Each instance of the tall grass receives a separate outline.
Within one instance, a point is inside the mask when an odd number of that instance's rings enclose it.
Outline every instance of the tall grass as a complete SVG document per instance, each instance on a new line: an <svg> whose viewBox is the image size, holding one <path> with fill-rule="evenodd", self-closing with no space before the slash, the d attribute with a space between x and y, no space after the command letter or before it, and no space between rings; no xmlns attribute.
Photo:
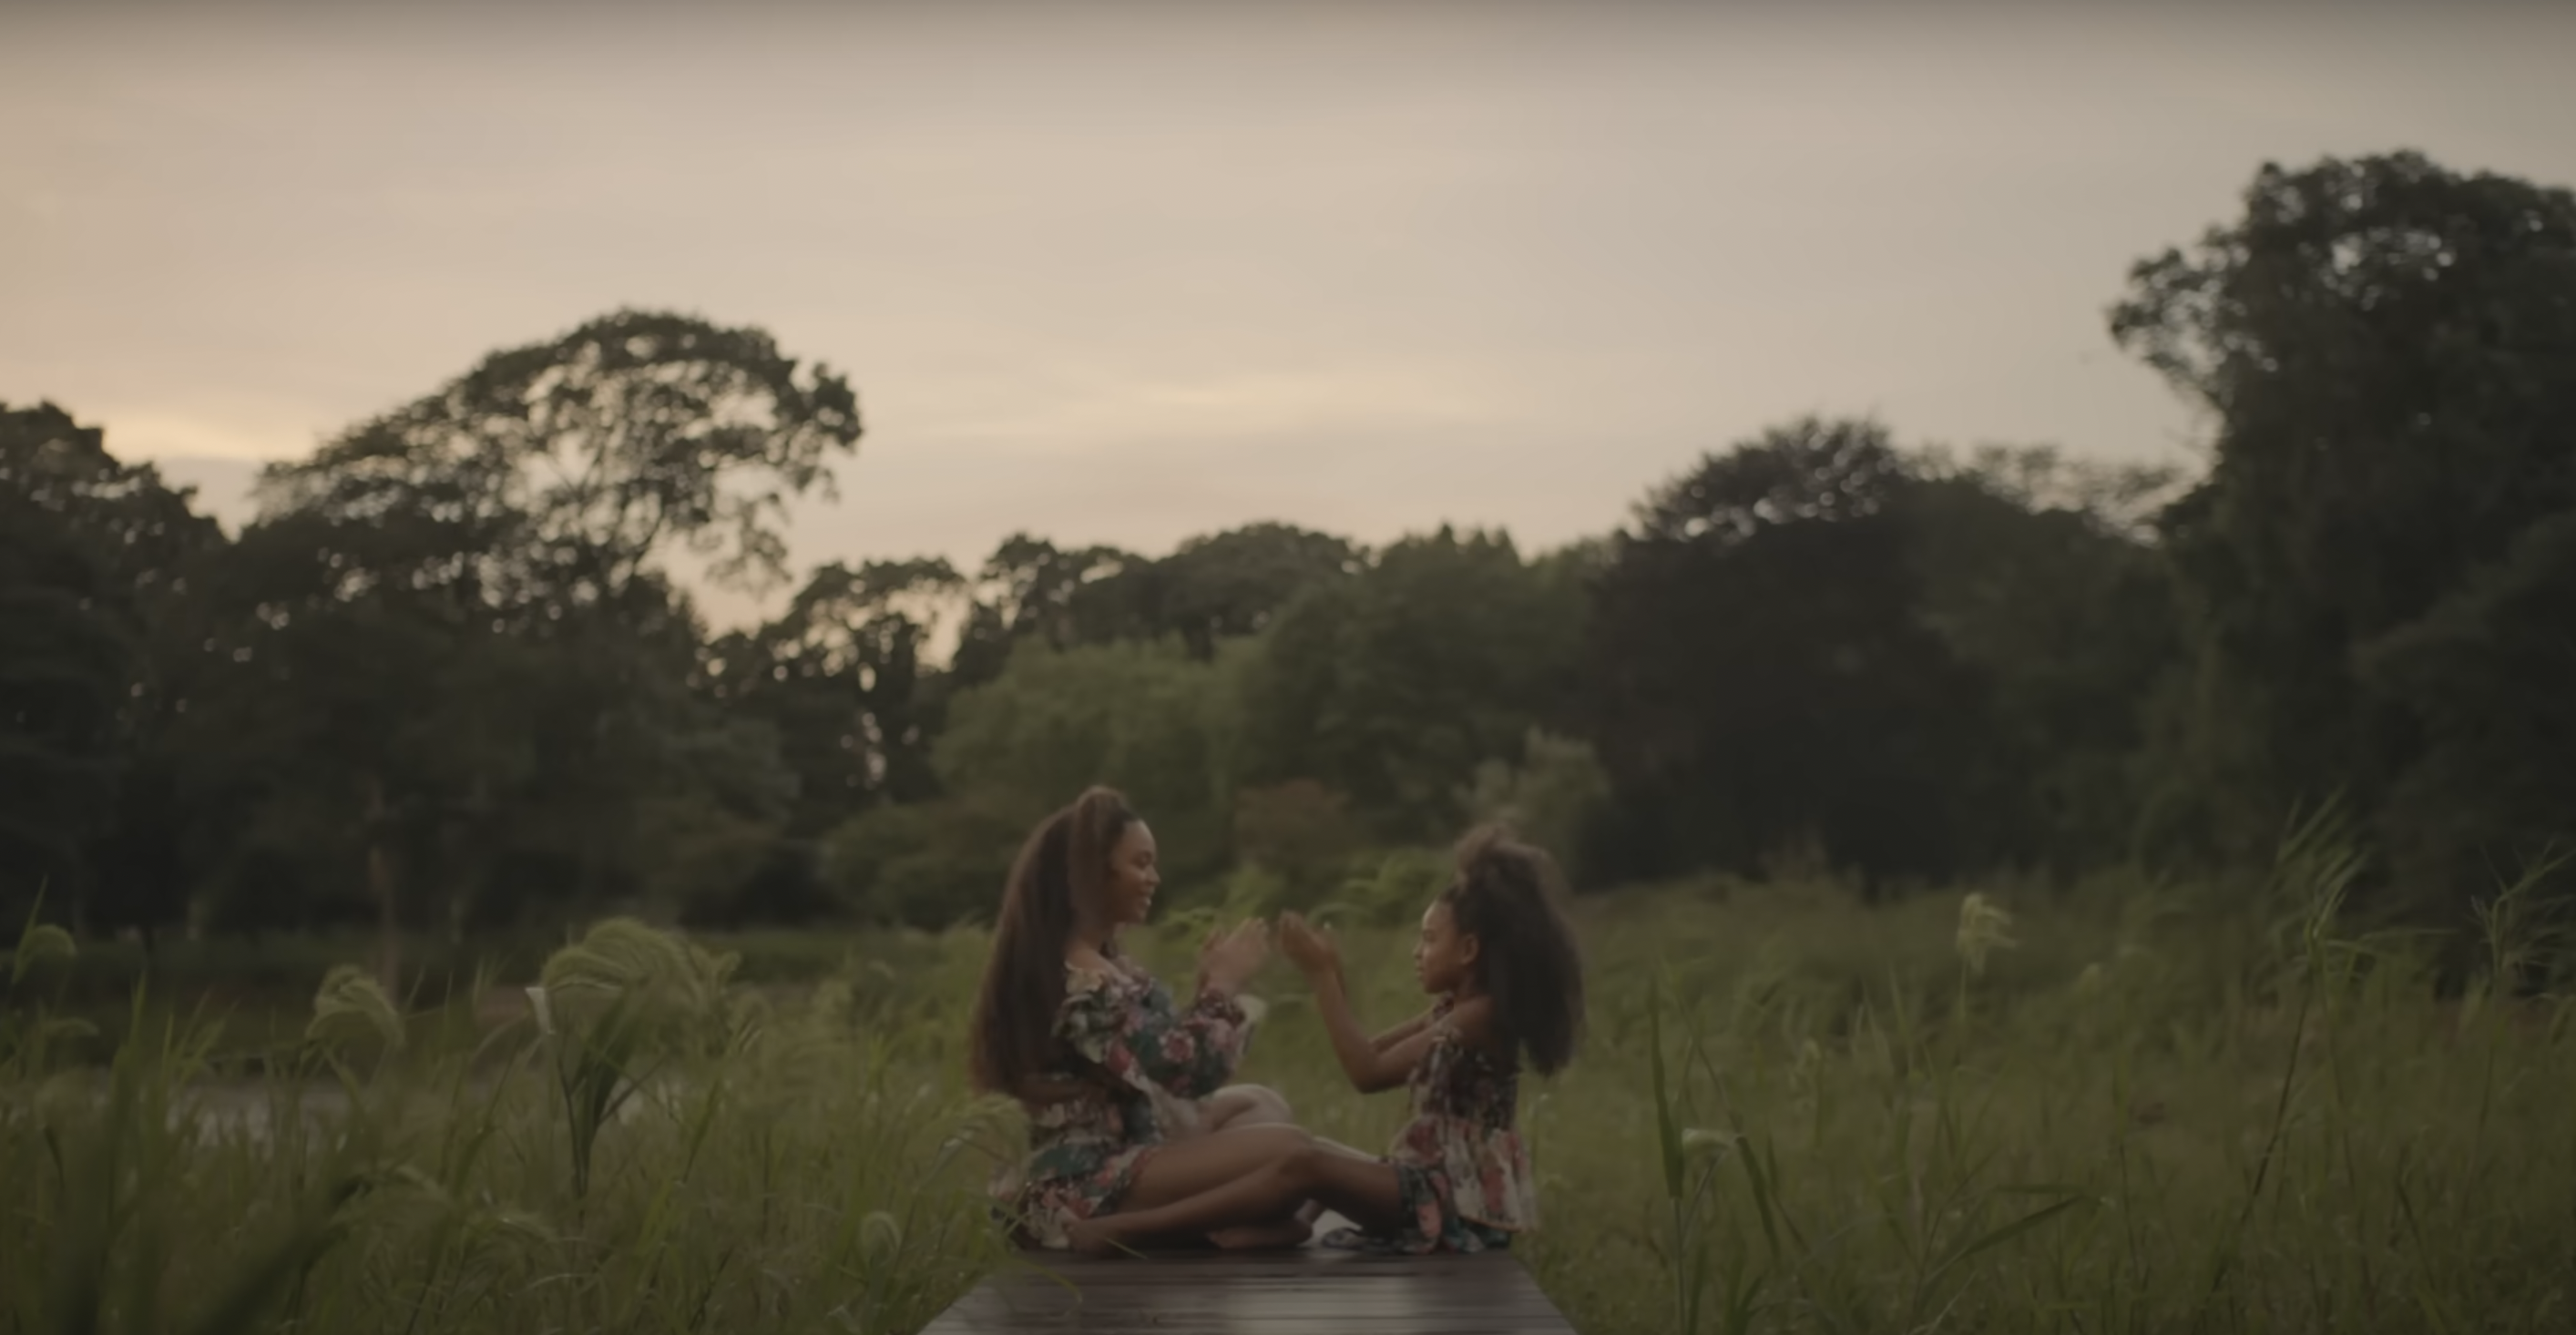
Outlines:
<svg viewBox="0 0 2576 1335"><path fill-rule="evenodd" d="M1704 973L1697 988L1644 981L1645 1041L1629 1046L1612 1021L1605 1051L1549 1097L1543 1139L1552 1228L1528 1251L1546 1285L1585 1330L2546 1331L2576 1324L2576 1052L2563 999L2511 1000L2496 984L2530 974L2534 938L2491 931L2493 968L2457 1009L2438 1006L2406 938L2345 927L2343 899L2357 866L2325 817L2294 831L2268 888L2232 905L2210 894L2163 915L2148 900L2080 954L2081 921L2042 924L2056 940L2055 979L2026 965L2010 987L1980 993L1979 955L2004 941L1990 901L1962 899L1949 978L1919 954L1866 995L1798 980L1791 952ZM2528 882L2490 906L2491 925L2529 910ZM1617 930L1596 938L1596 957L1629 958L1637 939ZM1909 910L1923 941L1940 936L1927 904Z"/></svg>
<svg viewBox="0 0 2576 1335"><path fill-rule="evenodd" d="M1578 1328L1589 1332L1894 1331L2560 1331L2576 1327L2576 1038L2565 1002L2527 993L2560 950L2527 883L2485 905L2485 973L2455 1005L2432 1000L2425 940L2366 930L2344 904L2356 866L2327 816L2294 830L2269 880L2224 888L2105 882L2056 901L2005 885L1864 912L1831 887L1638 890L1583 909L1596 1024L1573 1069L1523 1092L1542 1182L1544 1226L1522 1253ZM536 969L459 991L544 999L499 1025L460 1005L407 1014L355 970L325 977L302 1029L266 1051L231 1048L204 1019L138 999L111 1066L69 1066L50 1004L72 943L48 937L17 952L0 1058L1 1319L11 1331L913 1331L1002 1258L976 1187L1017 1128L960 1088L962 1022L983 942L972 932L847 943L852 963L805 990L747 989L727 954L628 924L605 924ZM1273 1005L1244 1073L1288 1092L1308 1126L1351 1143L1378 1143L1402 1120L1401 1099L1352 1096L1285 969L1260 984ZM1343 935L1367 1020L1414 1009L1398 912L1355 885ZM1174 977L1207 924L1189 921L1138 943Z"/></svg>
<svg viewBox="0 0 2576 1335"><path fill-rule="evenodd" d="M784 1012L728 984L722 960L634 924L608 923L553 958L544 973L545 1027L531 1014L485 1032L459 1011L436 1015L424 1040L364 974L335 971L319 994L307 1040L288 1053L222 1053L206 1043L207 1026L173 1018L147 1041L128 1040L107 1070L49 1068L35 1010L13 1010L0 1115L0 1171L13 1205L0 1225L0 1325L29 1332L911 1330L963 1292L999 1255L971 1191L996 1110L970 1101L920 1053L921 1033L940 1022L861 975L833 981ZM229 1075L251 1054L264 1074L249 1081Z"/></svg>

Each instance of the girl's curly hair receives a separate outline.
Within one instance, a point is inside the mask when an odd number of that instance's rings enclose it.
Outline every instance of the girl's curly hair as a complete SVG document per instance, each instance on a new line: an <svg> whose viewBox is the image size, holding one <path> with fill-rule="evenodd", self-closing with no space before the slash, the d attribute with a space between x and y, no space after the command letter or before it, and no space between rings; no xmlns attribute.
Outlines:
<svg viewBox="0 0 2576 1335"><path fill-rule="evenodd" d="M1456 847L1456 877L1440 897L1449 907L1458 930L1479 942L1474 968L1483 991L1492 1001L1499 1034L1512 1052L1542 1075L1552 1075L1571 1061L1585 1022L1585 997L1581 962L1573 932L1562 905L1566 890L1554 860L1543 850L1518 840L1506 826L1483 825L1467 834Z"/></svg>

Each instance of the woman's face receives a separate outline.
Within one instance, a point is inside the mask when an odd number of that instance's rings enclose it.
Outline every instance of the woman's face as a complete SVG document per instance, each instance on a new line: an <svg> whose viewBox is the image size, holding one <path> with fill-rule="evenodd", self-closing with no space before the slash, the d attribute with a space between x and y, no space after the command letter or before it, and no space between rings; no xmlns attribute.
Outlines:
<svg viewBox="0 0 2576 1335"><path fill-rule="evenodd" d="M1141 820L1130 823L1112 851L1109 874L1104 887L1105 909L1108 920L1118 926L1141 924L1148 918L1159 882L1156 844L1149 828Z"/></svg>

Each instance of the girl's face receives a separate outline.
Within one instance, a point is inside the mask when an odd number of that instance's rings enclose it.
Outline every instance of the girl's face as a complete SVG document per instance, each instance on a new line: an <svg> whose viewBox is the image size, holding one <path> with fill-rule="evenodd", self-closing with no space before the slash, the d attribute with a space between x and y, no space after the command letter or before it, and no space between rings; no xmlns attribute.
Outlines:
<svg viewBox="0 0 2576 1335"><path fill-rule="evenodd" d="M1108 878L1104 886L1105 912L1110 923L1119 926L1142 924L1148 917L1159 882L1156 845L1152 833L1142 821L1131 822L1112 851Z"/></svg>
<svg viewBox="0 0 2576 1335"><path fill-rule="evenodd" d="M1450 904L1442 898L1425 910L1413 955L1418 980L1425 994L1444 995L1456 993L1470 978L1479 945L1475 937L1459 932Z"/></svg>

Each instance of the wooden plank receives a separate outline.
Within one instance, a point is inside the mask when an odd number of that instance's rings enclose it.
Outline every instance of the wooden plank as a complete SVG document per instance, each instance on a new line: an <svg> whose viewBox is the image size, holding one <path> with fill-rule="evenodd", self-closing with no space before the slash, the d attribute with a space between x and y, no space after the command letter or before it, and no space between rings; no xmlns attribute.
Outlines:
<svg viewBox="0 0 2576 1335"><path fill-rule="evenodd" d="M1283 1252L1256 1260L1240 1254L1207 1260L1198 1254L1160 1254L1110 1259L1076 1258L1061 1254L1025 1253L995 1277L1043 1288L1098 1284L1238 1282L1284 1284L1346 1277L1353 1282L1416 1280L1432 1275L1463 1283L1490 1282L1522 1273L1522 1266L1508 1252L1467 1255L1382 1256L1318 1250Z"/></svg>
<svg viewBox="0 0 2576 1335"><path fill-rule="evenodd" d="M978 1311L1020 1310L1117 1309L1159 1310L1207 1302L1209 1294L1221 1293L1227 1302L1251 1302L1282 1309L1374 1308L1416 1305L1429 1293L1447 1306L1478 1309L1527 1307L1534 1295L1514 1285L1490 1283L1463 1284L1437 1277L1371 1281L1340 1274L1314 1275L1304 1284L1248 1284L1241 1281L1192 1285L1095 1283L1076 1289L1047 1285L993 1285L963 1299L958 1306Z"/></svg>
<svg viewBox="0 0 2576 1335"><path fill-rule="evenodd" d="M1270 1335L1317 1331L1402 1335L1570 1335L1572 1327L1510 1254L1382 1256L1313 1248L1255 1252L1158 1253L1139 1258L1097 1259L1036 1252L996 1274L924 1329L923 1335L981 1335L1199 1331Z"/></svg>
<svg viewBox="0 0 2576 1335"><path fill-rule="evenodd" d="M1315 1332L1366 1332L1390 1335L1567 1335L1570 1329L1559 1316L1440 1316L1368 1314L1277 1318L1228 1311L1219 1313L1162 1315L1104 1314L1058 1318L1013 1318L1005 1322L980 1322L959 1326L946 1316L925 1329L924 1335L943 1335L963 1331L979 1335L1175 1335L1186 1331L1212 1335L1221 1332L1240 1332L1244 1335L1308 1335Z"/></svg>

